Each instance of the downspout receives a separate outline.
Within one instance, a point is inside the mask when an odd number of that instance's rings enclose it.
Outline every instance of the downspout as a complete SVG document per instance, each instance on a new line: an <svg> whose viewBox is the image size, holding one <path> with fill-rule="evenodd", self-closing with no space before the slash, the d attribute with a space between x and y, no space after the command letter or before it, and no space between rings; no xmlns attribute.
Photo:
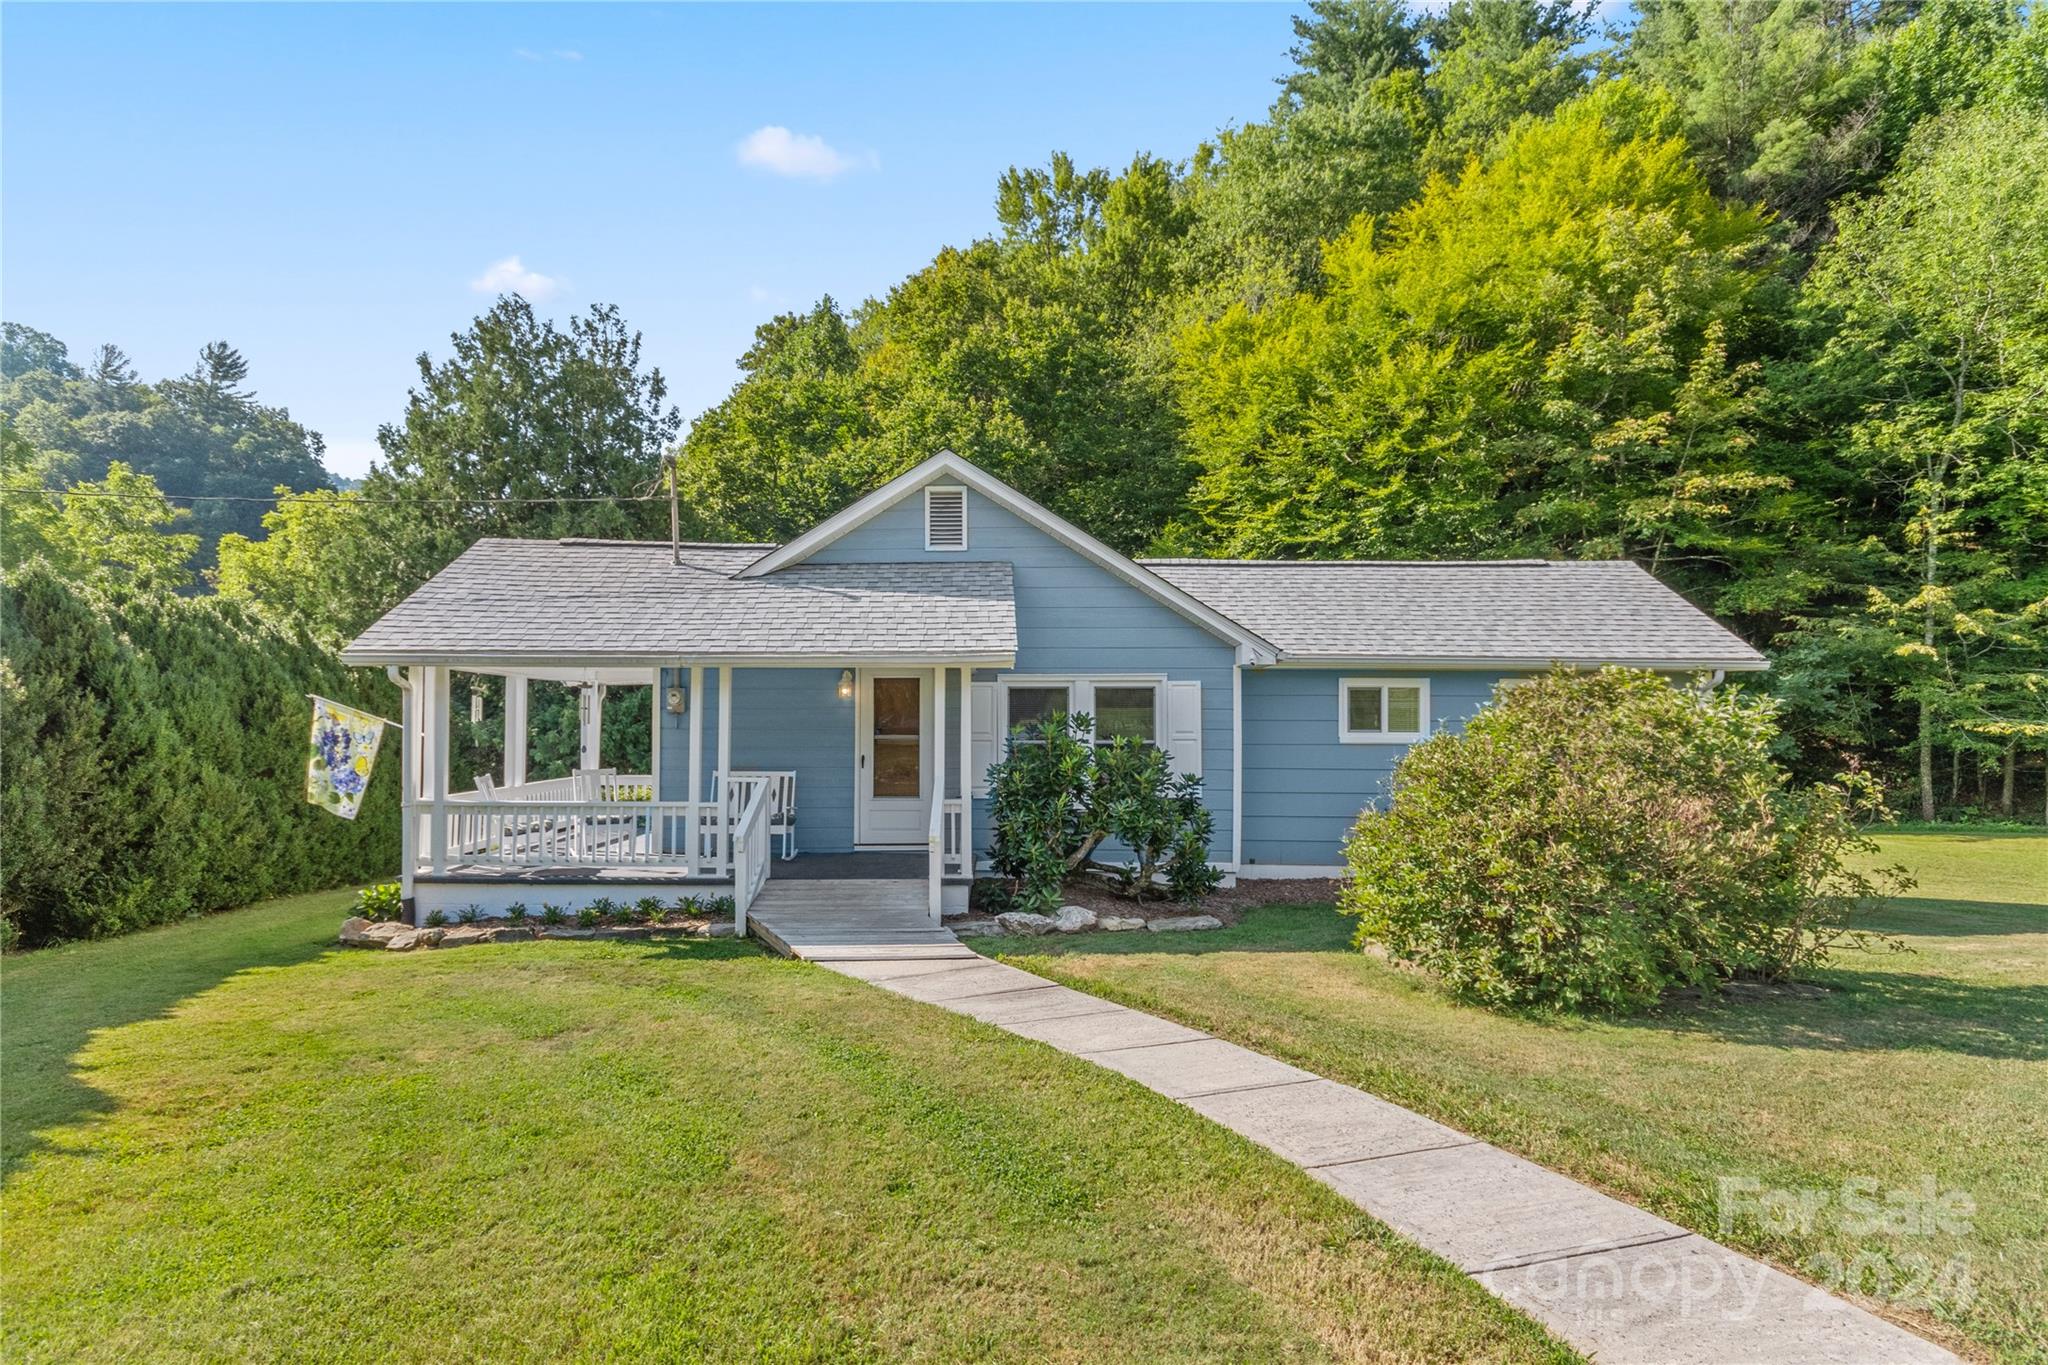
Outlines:
<svg viewBox="0 0 2048 1365"><path fill-rule="evenodd" d="M418 776L415 767L418 719L415 690L410 680L397 665L386 665L387 678L400 690L402 698L401 755L402 786L401 797L401 863L400 876L403 916L410 921L414 917L414 877L417 860L417 802Z"/></svg>

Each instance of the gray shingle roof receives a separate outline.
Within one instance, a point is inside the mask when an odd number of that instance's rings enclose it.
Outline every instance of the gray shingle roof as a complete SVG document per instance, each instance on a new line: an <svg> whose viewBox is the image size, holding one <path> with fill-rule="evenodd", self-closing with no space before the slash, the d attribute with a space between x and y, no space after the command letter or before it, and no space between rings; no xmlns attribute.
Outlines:
<svg viewBox="0 0 2048 1365"><path fill-rule="evenodd" d="M1541 667L1551 662L1755 669L1767 666L1761 654L1631 561L1366 562L1362 561L1283 562L1166 559L1140 561L1162 577L1275 644L1287 658L1420 663L1509 662Z"/></svg>
<svg viewBox="0 0 2048 1365"><path fill-rule="evenodd" d="M650 660L682 656L1008 659L1017 648L1011 565L999 562L799 565L765 578L737 579L731 574L765 552L762 546L686 546L678 566L667 543L482 539L365 632L343 652L350 663L433 662L459 658L479 662Z"/></svg>

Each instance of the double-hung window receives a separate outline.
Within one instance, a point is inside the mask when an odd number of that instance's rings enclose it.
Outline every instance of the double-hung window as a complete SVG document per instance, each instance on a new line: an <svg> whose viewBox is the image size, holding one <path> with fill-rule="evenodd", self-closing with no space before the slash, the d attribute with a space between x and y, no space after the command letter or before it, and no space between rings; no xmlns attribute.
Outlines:
<svg viewBox="0 0 2048 1365"><path fill-rule="evenodd" d="M1027 727L1025 742L1034 742L1036 729L1055 713L1090 715L1094 721L1093 742L1099 745L1124 737L1155 745L1160 744L1163 724L1162 685L1156 681L1035 678L1003 681L1004 732L1013 733L1020 726Z"/></svg>
<svg viewBox="0 0 2048 1365"><path fill-rule="evenodd" d="M1060 684L1011 684L1005 690L1007 712L1005 733L1014 734L1020 726L1027 727L1019 742L1043 742L1041 726L1055 713L1069 714L1073 710L1070 685Z"/></svg>
<svg viewBox="0 0 2048 1365"><path fill-rule="evenodd" d="M1156 746L1159 742L1159 686L1151 683L1130 685L1105 683L1094 685L1093 713L1095 721L1095 740L1098 745L1120 738L1131 738Z"/></svg>
<svg viewBox="0 0 2048 1365"><path fill-rule="evenodd" d="M1414 743L1426 737L1429 729L1429 680L1410 678L1344 678L1339 683L1339 741L1346 743Z"/></svg>

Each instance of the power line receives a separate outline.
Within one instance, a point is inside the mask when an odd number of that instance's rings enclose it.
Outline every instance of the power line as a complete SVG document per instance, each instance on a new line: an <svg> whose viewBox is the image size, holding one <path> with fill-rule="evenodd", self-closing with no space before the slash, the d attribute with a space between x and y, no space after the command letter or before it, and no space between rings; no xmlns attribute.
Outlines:
<svg viewBox="0 0 2048 1365"><path fill-rule="evenodd" d="M352 490L320 490L279 495L243 495L124 492L102 489L55 489L40 487L0 488L0 497L40 496L172 503L202 501L282 504L287 502L319 499L325 493L338 501L357 504L400 505L563 505L647 503L659 500L664 494L527 497L374 497L357 494Z"/></svg>

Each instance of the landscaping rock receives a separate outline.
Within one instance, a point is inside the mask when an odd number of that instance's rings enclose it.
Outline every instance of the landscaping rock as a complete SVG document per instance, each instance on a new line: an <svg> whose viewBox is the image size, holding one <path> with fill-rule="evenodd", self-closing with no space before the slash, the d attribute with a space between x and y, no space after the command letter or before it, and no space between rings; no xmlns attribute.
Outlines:
<svg viewBox="0 0 2048 1365"><path fill-rule="evenodd" d="M432 946L448 948L472 945L492 941L493 930L476 925L467 925L454 927L441 932L441 936Z"/></svg>
<svg viewBox="0 0 2048 1365"><path fill-rule="evenodd" d="M594 939L599 931L595 929L587 929L558 926L542 927L538 936L544 939L560 939L583 940Z"/></svg>
<svg viewBox="0 0 2048 1365"><path fill-rule="evenodd" d="M652 933L651 929L644 926L618 926L601 928L592 931L596 937L606 939L645 939Z"/></svg>
<svg viewBox="0 0 2048 1365"><path fill-rule="evenodd" d="M727 938L736 936L736 926L730 920L711 923L705 931L705 935L710 938Z"/></svg>
<svg viewBox="0 0 2048 1365"><path fill-rule="evenodd" d="M439 945L447 930L440 927L422 928L416 932L416 943L412 946L435 947Z"/></svg>
<svg viewBox="0 0 2048 1365"><path fill-rule="evenodd" d="M1004 931L1002 926L992 919L977 919L959 922L950 926L956 937L963 939L1001 935Z"/></svg>
<svg viewBox="0 0 2048 1365"><path fill-rule="evenodd" d="M383 949L388 946L391 939L400 934L412 932L407 925L393 921L376 922L360 917L349 917L340 929L339 942L343 946Z"/></svg>
<svg viewBox="0 0 2048 1365"><path fill-rule="evenodd" d="M1134 916L1104 915L1097 918L1096 929L1107 932L1125 932L1145 929L1147 921L1140 917Z"/></svg>
<svg viewBox="0 0 2048 1365"><path fill-rule="evenodd" d="M419 943L422 932L403 928L400 932L389 936L385 941L384 946L387 951L401 952L413 950Z"/></svg>
<svg viewBox="0 0 2048 1365"><path fill-rule="evenodd" d="M1079 905L1068 905L1061 908L1054 920L1055 929L1061 933L1074 933L1096 928L1098 923L1098 916L1092 911Z"/></svg>
<svg viewBox="0 0 2048 1365"><path fill-rule="evenodd" d="M1223 927L1221 920L1214 916L1206 915L1192 915L1154 919L1149 922L1148 927L1152 932L1166 932L1189 931L1215 929Z"/></svg>
<svg viewBox="0 0 2048 1365"><path fill-rule="evenodd" d="M1005 934L1024 936L1036 936L1054 932L1057 926L1053 918L1033 913L1012 911L998 915L995 920Z"/></svg>
<svg viewBox="0 0 2048 1365"><path fill-rule="evenodd" d="M487 930L487 941L495 942L533 941L535 935L534 930L524 926L507 926Z"/></svg>

